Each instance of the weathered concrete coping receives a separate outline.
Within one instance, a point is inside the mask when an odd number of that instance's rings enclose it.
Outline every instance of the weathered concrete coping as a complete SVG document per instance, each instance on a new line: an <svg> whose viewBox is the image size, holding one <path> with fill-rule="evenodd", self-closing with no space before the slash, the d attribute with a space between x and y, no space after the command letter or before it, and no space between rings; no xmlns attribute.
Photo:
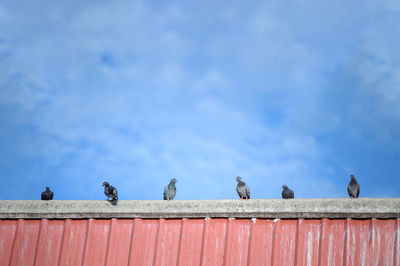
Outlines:
<svg viewBox="0 0 400 266"><path fill-rule="evenodd" d="M232 200L177 200L173 201L151 200L121 200L116 207L105 201L95 200L86 201L76 200L57 200L51 201L29 200L6 200L0 201L0 219L14 219L18 218L31 219L47 218L52 219L61 219L70 218L74 219L87 218L194 218L217 217L252 218L400 218L400 198L361 198L357 199L339 198L330 199L293 199L289 200L277 199L254 199L243 201L238 199Z"/></svg>

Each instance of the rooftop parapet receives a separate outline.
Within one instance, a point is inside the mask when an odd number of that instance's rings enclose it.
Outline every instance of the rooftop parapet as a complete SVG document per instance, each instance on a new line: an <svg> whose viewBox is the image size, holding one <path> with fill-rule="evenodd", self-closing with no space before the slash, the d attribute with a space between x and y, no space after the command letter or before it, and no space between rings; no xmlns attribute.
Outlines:
<svg viewBox="0 0 400 266"><path fill-rule="evenodd" d="M326 198L322 199L291 199L285 200L281 199L221 200L176 200L172 201L154 200L120 200L117 206L113 206L109 202L101 200L55 200L51 201L29 200L0 200L0 219L40 219L45 218L54 219L119 218L203 218L207 217L214 218L290 218L294 219L299 218L357 218L361 219L372 218L388 219L400 217L400 198L360 198L356 199L342 198Z"/></svg>

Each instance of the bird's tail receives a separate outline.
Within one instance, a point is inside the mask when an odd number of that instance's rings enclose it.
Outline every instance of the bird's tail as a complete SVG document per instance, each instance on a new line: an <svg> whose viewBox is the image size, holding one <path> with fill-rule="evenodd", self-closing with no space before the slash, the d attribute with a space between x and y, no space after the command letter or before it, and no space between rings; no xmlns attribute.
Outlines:
<svg viewBox="0 0 400 266"><path fill-rule="evenodd" d="M118 201L118 198L112 198L114 199L110 200L110 203L113 205L117 205Z"/></svg>

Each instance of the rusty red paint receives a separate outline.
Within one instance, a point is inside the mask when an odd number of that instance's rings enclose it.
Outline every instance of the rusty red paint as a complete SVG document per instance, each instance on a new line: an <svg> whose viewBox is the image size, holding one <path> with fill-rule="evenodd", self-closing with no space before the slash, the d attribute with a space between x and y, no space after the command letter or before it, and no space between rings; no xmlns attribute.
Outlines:
<svg viewBox="0 0 400 266"><path fill-rule="evenodd" d="M295 265L296 256L296 237L298 220L277 220L275 226L274 244L273 251L274 249L273 256L273 265Z"/></svg>
<svg viewBox="0 0 400 266"><path fill-rule="evenodd" d="M132 265L137 265L138 262L140 262L144 265L152 265L154 258L156 239L158 231L159 224L159 220L149 220L135 219L133 236L131 246L131 252L129 264Z"/></svg>
<svg viewBox="0 0 400 266"><path fill-rule="evenodd" d="M382 220L372 219L372 231L370 232L369 247L367 253L367 261L373 265L390 265L393 263L394 249L395 222L394 220Z"/></svg>
<svg viewBox="0 0 400 266"><path fill-rule="evenodd" d="M0 220L0 265L379 265L399 265L400 257L399 219L380 220L376 219L357 220L349 219L290 219L286 220L256 219L133 219L43 220Z"/></svg>
<svg viewBox="0 0 400 266"><path fill-rule="evenodd" d="M22 219L18 221L17 228L16 237L15 235L11 256L10 265L34 265L34 257L36 252L38 235L40 225L40 221L30 220L22 220Z"/></svg>
<svg viewBox="0 0 400 266"><path fill-rule="evenodd" d="M86 239L86 243L84 253L83 265L104 265L106 257L107 245L109 238L109 232L110 224L111 220L99 220L89 219L88 229Z"/></svg>
<svg viewBox="0 0 400 266"><path fill-rule="evenodd" d="M345 225L346 221L342 219L338 220L322 219L321 229L320 246L319 265L342 265L343 261L344 241Z"/></svg>
<svg viewBox="0 0 400 266"><path fill-rule="evenodd" d="M62 236L64 228L64 221L60 220L51 220L43 219L41 222L38 243L36 249L35 261L35 265L57 265L61 248L61 244ZM51 256L48 255L51 254Z"/></svg>
<svg viewBox="0 0 400 266"><path fill-rule="evenodd" d="M87 230L88 220L74 220L66 219L64 226L64 230L63 234L59 261L59 265L81 265L82 263L83 256L86 240L86 234Z"/></svg>
<svg viewBox="0 0 400 266"><path fill-rule="evenodd" d="M393 265L399 265L400 263L400 219L398 219L396 220L395 231L395 237L394 235L395 240L394 247L395 245L394 252Z"/></svg>
<svg viewBox="0 0 400 266"><path fill-rule="evenodd" d="M179 261L178 265L188 265L188 261L194 265L200 265L202 247L203 239L204 219L183 219L180 248L179 255L178 259Z"/></svg>
<svg viewBox="0 0 400 266"><path fill-rule="evenodd" d="M275 222L272 220L257 219L253 219L253 223L251 229L251 233L249 249L248 254L248 264L253 266L254 265L258 266L259 265L271 265L272 261L274 231Z"/></svg>
<svg viewBox="0 0 400 266"><path fill-rule="evenodd" d="M17 221L15 220L4 220L0 221L0 265L8 265L9 260L10 260L15 236L17 228Z"/></svg>
<svg viewBox="0 0 400 266"><path fill-rule="evenodd" d="M228 232L226 244L225 261L225 265L247 265L249 241L251 225L251 220L247 219L240 219L238 220L234 219L230 219L228 223Z"/></svg>
<svg viewBox="0 0 400 266"><path fill-rule="evenodd" d="M225 244L228 219L206 219L205 226L204 238L202 250L203 253L201 259L201 265L223 265L224 261Z"/></svg>
<svg viewBox="0 0 400 266"><path fill-rule="evenodd" d="M108 244L108 251L106 255L107 256L106 265L111 265L116 266L123 265L127 265L129 260L130 248L132 236L134 221L128 219L124 220L116 219L112 219L111 223L109 239Z"/></svg>
<svg viewBox="0 0 400 266"><path fill-rule="evenodd" d="M156 243L156 250L154 262L154 265L177 265L178 253L180 243L182 220L170 220L160 219L158 231L158 235Z"/></svg>
<svg viewBox="0 0 400 266"><path fill-rule="evenodd" d="M371 227L371 220L356 220L348 219L347 224L346 234L345 251L345 265L366 265L367 261L367 252L369 241L369 235Z"/></svg>
<svg viewBox="0 0 400 266"><path fill-rule="evenodd" d="M298 239L297 244L298 242L297 251L297 265L318 265L319 249L319 244L321 220L314 220L312 219L308 220L300 219L298 223Z"/></svg>

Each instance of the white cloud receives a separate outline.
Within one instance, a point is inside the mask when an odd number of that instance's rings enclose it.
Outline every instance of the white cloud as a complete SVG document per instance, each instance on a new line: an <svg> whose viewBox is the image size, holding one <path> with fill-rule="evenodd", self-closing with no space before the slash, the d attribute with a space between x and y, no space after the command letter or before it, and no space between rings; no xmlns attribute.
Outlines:
<svg viewBox="0 0 400 266"><path fill-rule="evenodd" d="M0 95L0 105L12 104L21 116L21 123L33 125L37 140L28 148L30 156L44 158L42 167L57 168L62 180L73 181L87 187L87 194L96 197L100 188L96 184L106 178L120 186L121 198L161 198L162 189L171 177L178 177L178 198L212 198L235 197L235 175L243 175L252 189L254 197L279 197L282 184L286 183L300 196L331 196L341 192L332 176L336 173L323 162L329 144L315 136L346 126L342 114L327 110L321 100L329 83L328 74L333 68L349 60L348 49L327 49L327 44L343 42L350 47L345 38L354 32L345 30L327 37L320 29L340 27L351 21L345 14L340 25L333 26L338 20L321 20L321 25L313 26L315 16L303 23L300 13L275 3L245 12L235 5L214 14L204 7L195 7L196 13L178 3L157 8L143 2L86 3L68 8L68 12L53 6L44 20L35 12L24 10L17 16L5 18L26 27L29 22L35 21L39 31L9 29L4 35L14 44L0 49L13 51L7 66L0 74L0 83L7 85ZM369 87L380 81L382 90L372 92L381 95L382 102L397 109L399 76L397 64L390 59L393 52L383 53L378 45L369 49L376 49L378 60L366 60L355 70ZM198 187L211 186L206 196ZM105 54L112 64L101 62ZM211 19L206 23L202 14L207 14ZM329 10L323 8L322 13L327 14ZM308 28L312 33L301 32ZM390 78L382 81L383 76Z"/></svg>

